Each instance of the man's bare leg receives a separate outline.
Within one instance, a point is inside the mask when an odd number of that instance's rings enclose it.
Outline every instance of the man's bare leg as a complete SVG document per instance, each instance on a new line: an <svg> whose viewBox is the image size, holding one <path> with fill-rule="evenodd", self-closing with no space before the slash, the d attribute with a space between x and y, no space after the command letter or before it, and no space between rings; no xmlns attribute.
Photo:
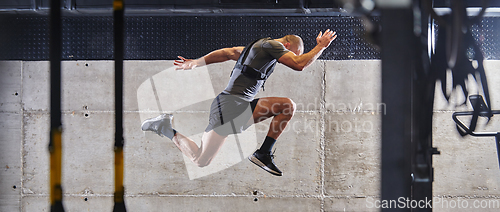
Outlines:
<svg viewBox="0 0 500 212"><path fill-rule="evenodd" d="M259 99L258 103L255 108L253 114L254 123L258 123L270 117L273 117L270 126L267 136L276 139L280 136L290 120L293 116L295 111L295 103L291 99L282 97L268 97Z"/></svg>
<svg viewBox="0 0 500 212"><path fill-rule="evenodd" d="M178 132L175 135L172 140L176 146L180 149L183 154L185 155L199 167L203 167L209 165L212 160L218 152L228 136L224 136L218 135L215 131L211 130L208 132L204 132L202 139L200 148L194 141Z"/></svg>
<svg viewBox="0 0 500 212"><path fill-rule="evenodd" d="M271 150L276 140L282 133L290 120L293 116L295 111L295 104L290 98L274 97L266 97L259 100L253 112L253 119L254 123L260 122L270 117L273 117L269 129L268 133L261 147L253 154L249 158L253 163L274 175L282 176L282 172L274 165L273 157L271 153Z"/></svg>
<svg viewBox="0 0 500 212"><path fill-rule="evenodd" d="M212 160L215 156L226 139L228 137L219 135L214 131L212 130L203 133L201 144L200 148L194 141L189 138L176 131L172 127L172 120L173 116L170 114L163 114L159 116L154 118L148 119L143 122L141 127L143 131L151 131L156 133L167 137L171 139L174 143L181 151L184 154L192 161L197 165L201 167L209 165Z"/></svg>

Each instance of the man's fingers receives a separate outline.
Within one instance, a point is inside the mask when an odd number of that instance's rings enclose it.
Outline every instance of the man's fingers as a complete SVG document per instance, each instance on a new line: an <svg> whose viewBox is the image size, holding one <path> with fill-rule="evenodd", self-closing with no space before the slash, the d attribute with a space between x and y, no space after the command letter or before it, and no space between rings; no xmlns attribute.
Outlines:
<svg viewBox="0 0 500 212"><path fill-rule="evenodd" d="M185 60L187 61L174 61L174 66L175 64L176 66L178 67L174 69L176 70L188 70L193 69L198 66L197 65L189 62L189 60Z"/></svg>
<svg viewBox="0 0 500 212"><path fill-rule="evenodd" d="M334 37L333 36L337 33L336 32L331 30L332 29L327 29L323 34L320 30L320 32L317 38L326 37L330 39Z"/></svg>
<svg viewBox="0 0 500 212"><path fill-rule="evenodd" d="M337 34L336 36L336 32L334 32L330 35L332 36L330 37L332 40L336 38Z"/></svg>
<svg viewBox="0 0 500 212"><path fill-rule="evenodd" d="M336 39L337 35L334 35L330 40L332 41Z"/></svg>
<svg viewBox="0 0 500 212"><path fill-rule="evenodd" d="M329 38L333 36L332 35L336 32L330 30L328 34L328 36Z"/></svg>
<svg viewBox="0 0 500 212"><path fill-rule="evenodd" d="M181 56L176 56L181 60L174 60L174 65L181 66L181 68L177 68L176 70L181 69L185 69L186 66L185 65L187 61L191 61L190 60L185 58Z"/></svg>
<svg viewBox="0 0 500 212"><path fill-rule="evenodd" d="M190 67L189 67L182 66L175 69L176 70L190 70L196 68L196 66Z"/></svg>
<svg viewBox="0 0 500 212"><path fill-rule="evenodd" d="M328 39L332 40L336 38L336 32L334 31L329 31L327 34L325 31L324 37L328 38Z"/></svg>
<svg viewBox="0 0 500 212"><path fill-rule="evenodd" d="M175 69L176 70L182 70L191 69L188 67L184 66L180 66Z"/></svg>

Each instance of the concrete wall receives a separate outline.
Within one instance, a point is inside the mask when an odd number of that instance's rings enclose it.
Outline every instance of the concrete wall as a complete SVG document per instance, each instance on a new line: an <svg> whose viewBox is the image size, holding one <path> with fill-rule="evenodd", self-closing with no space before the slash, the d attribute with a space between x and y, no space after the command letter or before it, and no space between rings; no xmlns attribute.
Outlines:
<svg viewBox="0 0 500 212"><path fill-rule="evenodd" d="M204 168L193 167L169 139L150 134L144 134L140 129L141 121L167 111L174 114L174 128L198 140L206 125L210 100L225 87L234 62L216 64L190 71L175 71L171 61L125 61L124 121L125 129L125 174L126 202L128 211L378 211L367 206L380 196L380 117L385 112L380 96L380 61L318 61L302 72L295 72L279 64L258 97L281 96L292 98L297 104L298 111L276 145L276 164L285 174L281 177L271 176L245 159L262 143L266 133L269 120L251 127L245 134L230 137L211 165ZM111 211L113 205L114 81L113 61L68 61L63 63L63 176L64 204L67 211ZM2 61L0 68L0 211L49 211L48 193L49 89L49 62ZM493 138L459 138L450 115L456 110L467 110L466 107L454 108L446 104L442 94L436 94L434 142L441 152L435 159L436 178L434 184L434 195L437 199L450 202L468 201L468 206L473 206L474 201L500 201L500 175ZM486 61L493 105L500 104L498 81L499 61ZM442 205L434 211L456 211L450 206ZM493 121L488 128L499 128L498 121ZM498 208L481 210L495 212Z"/></svg>

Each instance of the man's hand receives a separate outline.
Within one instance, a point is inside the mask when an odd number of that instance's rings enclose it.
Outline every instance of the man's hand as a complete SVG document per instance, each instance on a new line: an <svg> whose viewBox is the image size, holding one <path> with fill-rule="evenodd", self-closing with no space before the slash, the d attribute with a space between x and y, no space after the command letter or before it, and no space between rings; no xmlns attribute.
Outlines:
<svg viewBox="0 0 500 212"><path fill-rule="evenodd" d="M329 29L327 29L324 34L320 31L320 32L316 39L318 45L322 46L325 48L327 48L333 40L337 38L336 32L332 31Z"/></svg>
<svg viewBox="0 0 500 212"><path fill-rule="evenodd" d="M181 56L179 56L177 57L181 60L175 60L174 63L175 66L177 66L179 67L174 70L188 70L196 68L196 67L205 65L205 61L204 61L203 57L199 59L194 60L190 59L187 59Z"/></svg>

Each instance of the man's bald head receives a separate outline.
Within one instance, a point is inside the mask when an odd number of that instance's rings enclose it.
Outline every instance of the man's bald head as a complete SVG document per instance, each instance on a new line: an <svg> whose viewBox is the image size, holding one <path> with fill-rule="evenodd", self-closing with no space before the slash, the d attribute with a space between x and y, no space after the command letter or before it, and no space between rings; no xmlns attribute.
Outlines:
<svg viewBox="0 0 500 212"><path fill-rule="evenodd" d="M281 38L285 43L289 43L291 45L286 48L293 52L297 55L301 55L304 51L304 47L302 38L296 35L287 35L282 38Z"/></svg>

